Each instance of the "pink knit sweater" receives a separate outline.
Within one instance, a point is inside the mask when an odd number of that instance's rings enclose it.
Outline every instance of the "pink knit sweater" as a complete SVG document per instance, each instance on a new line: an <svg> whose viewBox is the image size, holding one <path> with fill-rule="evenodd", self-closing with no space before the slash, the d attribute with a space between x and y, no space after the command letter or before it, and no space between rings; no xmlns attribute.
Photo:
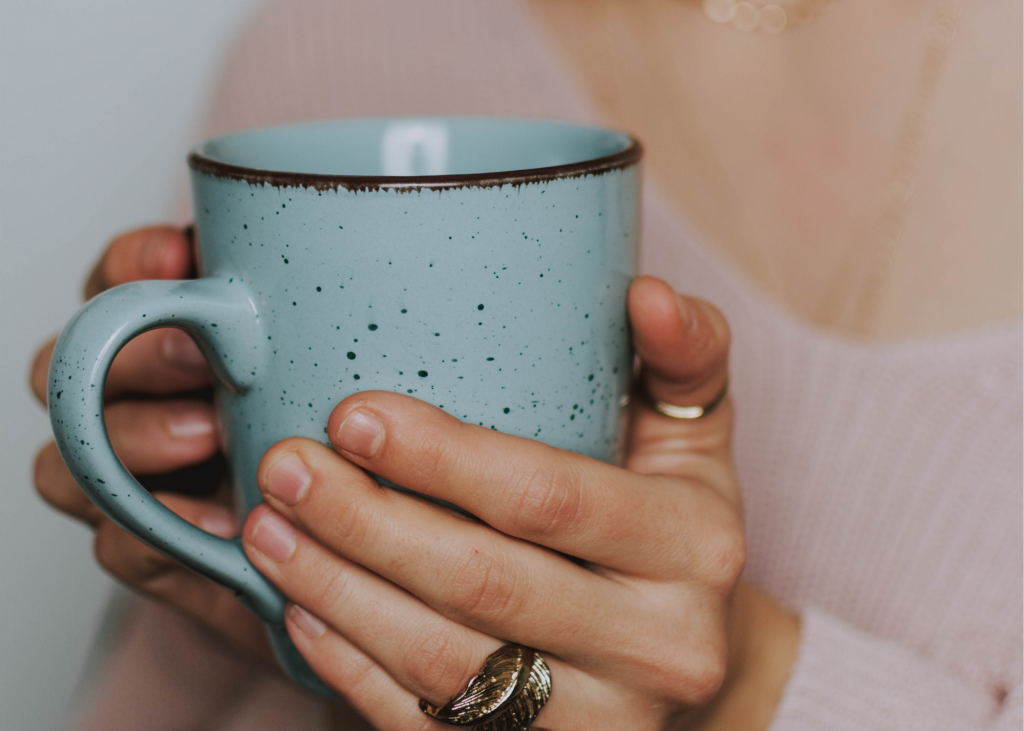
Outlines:
<svg viewBox="0 0 1024 731"><path fill-rule="evenodd" d="M749 556L746 578L802 614L803 634L799 656L772 727L776 730L959 729L1020 729L1022 724L1022 325L1018 322L949 337L888 345L862 345L800 323L765 298L697 239L674 207L647 181L643 268L686 292L708 298L725 312L734 328L733 381L738 414L735 451L745 496ZM493 114L601 121L521 0L299 0L272 3L258 15L234 50L213 106L207 133L315 118L401 114ZM79 729L315 729L325 727L320 701L252 668L174 613L141 601L78 716Z"/></svg>

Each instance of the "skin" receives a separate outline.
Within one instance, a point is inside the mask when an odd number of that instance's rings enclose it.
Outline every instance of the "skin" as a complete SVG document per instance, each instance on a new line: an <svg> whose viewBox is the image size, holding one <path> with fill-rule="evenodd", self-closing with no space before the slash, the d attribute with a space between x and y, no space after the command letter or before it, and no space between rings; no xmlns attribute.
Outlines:
<svg viewBox="0 0 1024 731"><path fill-rule="evenodd" d="M291 439L270 450L259 473L267 504L250 515L242 533L248 555L307 613L289 612L289 632L308 659L350 704L336 707L337 728L441 728L415 711L418 696L439 704L463 685L489 652L508 639L538 646L553 668L555 691L537 724L549 728L651 728L760 729L768 726L795 658L800 629L795 615L737 577L742 563L741 509L728 447L733 405L728 401L710 418L691 424L666 420L634 398L631 440L623 470L467 426L406 397L371 392L340 403L329 425L335 449ZM696 3L661 0L532 0L531 5L610 122L644 139L650 168L709 243L731 257L766 292L803 319L859 337L885 339L940 335L1021 316L1020 4L1005 0L964 4L917 166L916 188L875 321L867 333L853 327L833 301L839 271L856 275L840 299L856 300L857 278L873 267L867 245L896 137L935 5L929 1L833 3L814 25L773 38L709 24ZM107 422L116 452L135 474L165 473L209 458L219 447L210 403L180 395L210 385L210 376L190 341L168 330L137 337L116 359L108 384ZM182 610L261 661L273 663L259 624L225 590L169 561L115 527L80 493L51 442L36 458L36 485L44 500L95 528L97 560L123 582ZM647 390L668 402L693 405L713 399L726 371L727 328L713 307L692 298L677 299L664 283L641 277L631 290L630 309ZM114 241L88 281L86 296L131 280L189 277L193 259L181 231L161 226L125 234ZM173 511L223 536L239 532L223 489L207 500L158 495ZM364 477L361 466L467 507L486 522L472 523L418 500L379 489ZM356 411L379 416L385 436L371 458L342 445L338 428ZM301 460L312 478L300 501L282 469L286 455ZM52 341L38 352L32 386L43 401ZM549 588L572 582L573 592L528 590L542 583ZM503 505L533 508L508 515L495 508ZM557 551L585 558L583 567L567 561ZM514 479L494 479L499 461ZM675 510L674 530L657 530ZM872 48L872 66L857 51Z"/></svg>
<svg viewBox="0 0 1024 731"><path fill-rule="evenodd" d="M730 399L701 421L674 421L655 412L639 392L634 394L625 460L622 468L467 424L414 398L368 391L338 404L327 423L333 449L305 439L287 439L266 452L258 479L266 500L240 527L247 555L293 602L287 614L289 634L314 669L348 702L335 708L336 728L446 729L418 711L417 698L440 705L463 687L491 652L510 640L538 648L551 665L555 691L535 725L551 729L766 728L785 684L800 638L795 615L740 579L745 559L741 498L729 451L734 409ZM174 330L157 330L135 339L117 356L108 381L106 417L114 450L134 474L169 472L208 459L220 446L211 403L179 395L210 385L211 378L193 343ZM260 624L227 591L144 546L101 514L76 486L51 441L37 456L34 482L45 501L94 528L96 560L119 580L194 617L243 652L273 665ZM728 373L729 328L721 313L704 301L675 294L663 281L641 276L630 287L629 307L644 389L657 399L679 404L709 403L721 389ZM130 280L186 278L193 269L189 240L174 227L153 227L124 234L112 242L87 283L86 297ZM228 495L222 488L208 499L158 493L162 502L185 519L222 536L238 534ZM476 522L417 498L379 488L363 469L463 507L482 519ZM32 368L32 388L42 403L52 341L40 348Z"/></svg>
<svg viewBox="0 0 1024 731"><path fill-rule="evenodd" d="M940 2L932 0L797 1L798 5L826 6L812 24L776 35L746 33L707 20L700 0L528 0L528 5L608 124L631 132L645 143L645 165L706 243L723 253L755 284L797 318L860 338L892 340L943 335L1020 318L1022 310L1022 126L1021 3L1011 0L959 1L955 35L929 109L929 125L916 159L914 191L907 208L903 231L867 331L854 326L850 316L869 272L879 269L874 231L881 212L881 196L895 161L895 147L925 52L924 42Z"/></svg>

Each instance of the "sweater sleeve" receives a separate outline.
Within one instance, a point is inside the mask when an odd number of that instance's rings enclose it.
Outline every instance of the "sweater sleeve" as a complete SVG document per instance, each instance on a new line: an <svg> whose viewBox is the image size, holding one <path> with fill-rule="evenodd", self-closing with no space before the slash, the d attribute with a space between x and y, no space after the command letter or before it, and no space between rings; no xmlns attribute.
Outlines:
<svg viewBox="0 0 1024 731"><path fill-rule="evenodd" d="M1022 724L1022 689L1019 667L1011 687L999 691L966 681L902 646L870 635L818 610L804 610L801 647L789 681L769 731L910 731L917 729L932 731L1020 731Z"/></svg>

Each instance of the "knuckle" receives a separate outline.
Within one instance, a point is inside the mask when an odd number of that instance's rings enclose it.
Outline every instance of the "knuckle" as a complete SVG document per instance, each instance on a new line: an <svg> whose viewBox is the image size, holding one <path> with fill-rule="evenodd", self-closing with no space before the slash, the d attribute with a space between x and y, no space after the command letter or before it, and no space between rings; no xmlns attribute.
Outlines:
<svg viewBox="0 0 1024 731"><path fill-rule="evenodd" d="M432 625L417 636L412 643L407 671L409 679L420 692L443 701L460 691L474 672L469 650L451 631L438 632L437 627Z"/></svg>
<svg viewBox="0 0 1024 731"><path fill-rule="evenodd" d="M730 593L744 570L746 561L746 542L739 518L732 511L722 510L720 516L709 518L697 552L697 572L699 580L714 593L724 595Z"/></svg>
<svg viewBox="0 0 1024 731"><path fill-rule="evenodd" d="M577 466L570 460L559 460L556 464L540 466L518 480L513 480L512 531L523 537L544 536L560 533L584 519L584 489L582 476Z"/></svg>
<svg viewBox="0 0 1024 731"><path fill-rule="evenodd" d="M460 560L450 574L444 595L448 597L452 613L461 618L478 618L485 617L500 622L501 617L515 615L518 611L517 572L511 569L506 561L474 549Z"/></svg>
<svg viewBox="0 0 1024 731"><path fill-rule="evenodd" d="M681 677L677 678L679 688L685 691L684 699L688 705L699 706L705 704L714 698L723 685L726 675L726 652L724 646L720 648L709 649L702 652L693 653Z"/></svg>
<svg viewBox="0 0 1024 731"><path fill-rule="evenodd" d="M326 667L314 667L320 676L332 681L338 691L347 698L358 698L366 692L368 696L372 694L375 683L379 682L380 668L373 660L360 652L347 653L344 662L337 662L331 663Z"/></svg>
<svg viewBox="0 0 1024 731"><path fill-rule="evenodd" d="M309 599L303 598L303 602L316 616L323 616L330 615L334 609L342 610L353 590L353 584L351 574L342 568L335 566L332 571L320 573L321 580L317 586L311 590Z"/></svg>
<svg viewBox="0 0 1024 731"><path fill-rule="evenodd" d="M451 473L450 465L458 464L463 457L456 452L455 440L444 439L442 435L437 434L432 437L425 437L429 440L423 446L422 459L418 459L413 468L418 472L412 479L418 484L425 485L425 492L430 495L445 494L445 484L449 481Z"/></svg>
<svg viewBox="0 0 1024 731"><path fill-rule="evenodd" d="M333 511L330 522L322 528L322 540L326 545L337 553L344 555L361 553L362 546L372 545L371 530L380 525L380 520L374 515L371 507L363 500L352 500L346 504L345 508ZM310 488L311 492L316 489L316 478Z"/></svg>
<svg viewBox="0 0 1024 731"><path fill-rule="evenodd" d="M650 689L660 696L674 699L686 706L699 706L708 702L717 694L725 680L727 668L727 648L723 634L713 634L698 642L688 639L665 642L648 649L645 659L637 665L638 673L647 679Z"/></svg>
<svg viewBox="0 0 1024 731"><path fill-rule="evenodd" d="M360 652L349 654L344 663L337 663L335 669L338 674L336 680L342 687L342 691L347 695L356 695L363 687L372 683L378 667L370 658Z"/></svg>

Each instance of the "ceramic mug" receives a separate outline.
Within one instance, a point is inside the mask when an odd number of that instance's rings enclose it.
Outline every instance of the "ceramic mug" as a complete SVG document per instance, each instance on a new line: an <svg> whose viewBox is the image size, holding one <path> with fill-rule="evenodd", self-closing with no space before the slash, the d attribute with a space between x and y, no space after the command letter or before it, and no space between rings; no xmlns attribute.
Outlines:
<svg viewBox="0 0 1024 731"><path fill-rule="evenodd" d="M102 399L107 371L120 348L143 331L163 327L182 328L195 338L217 376L216 401L239 515L243 517L262 499L255 482L259 460L269 447L285 437L304 436L327 444L326 423L333 406L356 391L385 390L413 395L469 422L608 461L616 460L620 401L628 392L632 362L626 305L627 288L636 270L640 201L639 144L626 135L602 129L543 121L472 118L395 119L324 122L242 132L206 142L188 156L201 278L187 281L145 281L118 286L89 301L63 329L50 362L48 400L52 426L63 459L83 490L104 513L143 542L235 591L239 599L265 622L276 653L290 676L312 690L327 692L289 641L282 622L286 600L247 560L239 541L213 536L179 518L143 489L116 458L105 430Z"/></svg>

